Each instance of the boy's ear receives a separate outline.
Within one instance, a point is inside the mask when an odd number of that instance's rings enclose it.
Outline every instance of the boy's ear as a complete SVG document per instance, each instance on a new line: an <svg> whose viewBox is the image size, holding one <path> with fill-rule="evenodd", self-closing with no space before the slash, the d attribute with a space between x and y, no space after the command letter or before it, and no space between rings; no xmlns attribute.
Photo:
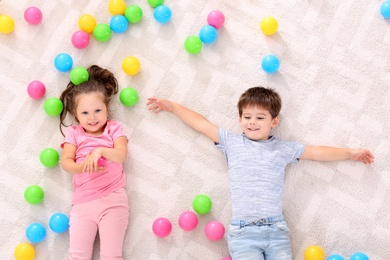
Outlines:
<svg viewBox="0 0 390 260"><path fill-rule="evenodd" d="M280 117L278 116L274 118L273 117L271 127L274 128L277 126L278 126L280 119Z"/></svg>

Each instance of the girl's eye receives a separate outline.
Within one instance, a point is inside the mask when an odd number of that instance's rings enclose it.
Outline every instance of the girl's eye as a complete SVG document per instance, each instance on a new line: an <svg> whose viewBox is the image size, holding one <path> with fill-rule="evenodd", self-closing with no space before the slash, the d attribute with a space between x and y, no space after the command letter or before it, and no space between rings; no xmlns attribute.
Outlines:
<svg viewBox="0 0 390 260"><path fill-rule="evenodd" d="M261 120L265 118L259 117L256 119Z"/></svg>
<svg viewBox="0 0 390 260"><path fill-rule="evenodd" d="M249 120L251 118L249 117L243 117L247 120Z"/></svg>
<svg viewBox="0 0 390 260"><path fill-rule="evenodd" d="M103 111L101 109L97 109L96 111L97 113Z"/></svg>
<svg viewBox="0 0 390 260"><path fill-rule="evenodd" d="M82 115L87 115L89 113L85 112L81 112Z"/></svg>

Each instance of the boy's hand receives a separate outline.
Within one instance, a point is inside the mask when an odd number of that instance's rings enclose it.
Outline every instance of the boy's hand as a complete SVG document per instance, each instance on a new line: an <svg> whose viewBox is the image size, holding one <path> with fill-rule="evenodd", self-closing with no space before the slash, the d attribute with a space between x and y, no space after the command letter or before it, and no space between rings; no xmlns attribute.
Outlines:
<svg viewBox="0 0 390 260"><path fill-rule="evenodd" d="M161 111L166 111L171 112L172 110L172 105L170 101L163 99L155 97L150 97L152 98L148 98L148 100L147 105L149 106L148 110L152 111L153 113L157 113Z"/></svg>
<svg viewBox="0 0 390 260"><path fill-rule="evenodd" d="M370 151L363 149L351 149L351 155L350 159L353 160L359 161L364 163L365 164L370 164L374 162L374 156Z"/></svg>

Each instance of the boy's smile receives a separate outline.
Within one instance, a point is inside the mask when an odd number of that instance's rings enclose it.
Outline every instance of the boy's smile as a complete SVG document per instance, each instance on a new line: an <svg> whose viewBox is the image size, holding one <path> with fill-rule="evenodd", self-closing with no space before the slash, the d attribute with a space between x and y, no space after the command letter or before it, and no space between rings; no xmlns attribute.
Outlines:
<svg viewBox="0 0 390 260"><path fill-rule="evenodd" d="M273 118L272 117L269 111L256 106L251 106L243 108L243 113L239 120L241 128L244 133L249 139L254 140L267 140L271 133L272 128L276 127L279 121L279 117Z"/></svg>

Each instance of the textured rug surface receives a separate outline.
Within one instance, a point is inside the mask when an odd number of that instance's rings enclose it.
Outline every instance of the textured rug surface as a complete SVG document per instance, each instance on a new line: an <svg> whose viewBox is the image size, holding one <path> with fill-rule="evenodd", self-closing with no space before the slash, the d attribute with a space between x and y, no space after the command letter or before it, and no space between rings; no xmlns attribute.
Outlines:
<svg viewBox="0 0 390 260"><path fill-rule="evenodd" d="M172 19L163 25L153 18L153 9L146 0L125 1L128 6L134 4L141 7L144 16L138 24L130 24L125 33L114 33L108 42L99 42L91 34L89 45L83 49L76 49L71 42L72 34L78 30L78 19L84 14L92 14L98 23L109 23L108 0L79 1L71 0L38 1L34 0L0 0L0 15L10 15L16 23L13 32L0 35L0 169L0 211L0 259L12 259L16 246L27 241L25 230L34 221L46 226L46 237L41 243L33 243L37 260L67 259L69 232L57 234L51 231L48 223L51 216L58 212L69 215L72 192L71 176L57 166L48 169L40 163L39 154L45 148L53 148L61 154L60 144L63 138L59 130L59 118L48 116L42 107L46 98L58 97L69 81L69 72L58 72L53 63L58 53L68 53L73 59L73 67L96 64L114 71L121 89L131 87L137 90L140 101L133 107L122 106L118 94L112 101L112 117L122 122L129 138L129 156L124 166L127 176L127 192L130 203L130 220L124 246L124 259L191 259L214 260L229 256L226 237L218 241L209 241L203 231L208 222L216 219L228 227L231 211L226 163L222 155L207 138L192 130L169 113L151 114L146 107L147 97L158 96L174 100L202 114L218 126L239 132L236 104L241 93L250 87L260 85L277 89L283 100L281 122L274 134L281 138L298 141L306 144L369 148L376 157L376 162L368 166L351 161L333 162L302 161L287 168L285 179L284 212L289 227L294 259L301 260L308 246L318 245L324 249L326 256L337 253L347 259L356 252L365 253L372 260L390 260L390 171L390 124L390 22L381 16L379 0L298 0L280 1L238 0L224 1L202 0L166 0L165 4L172 10ZM184 40L191 35L198 35L201 28L207 24L207 15L214 10L222 10L226 19L214 43L204 45L199 54L191 55L184 48ZM189 232L182 231L178 224L179 214L192 209L192 199L199 194L208 194L214 205L209 214L200 216L197 228ZM159 217L167 217L172 223L172 232L167 238L157 238L152 231L152 222ZM23 193L29 185L39 185L45 192L43 203L36 205L26 203ZM46 85L46 96L39 100L29 98L26 86L33 80L39 80ZM265 36L260 29L260 21L267 16L274 16L280 25L277 34ZM122 62L126 56L136 56L141 64L141 71L132 77L122 70ZM43 15L42 23L35 25L28 24L22 15L28 6L39 6ZM276 73L268 74L260 66L263 57L272 54L280 59L280 68ZM96 239L94 259L99 259L99 243Z"/></svg>

